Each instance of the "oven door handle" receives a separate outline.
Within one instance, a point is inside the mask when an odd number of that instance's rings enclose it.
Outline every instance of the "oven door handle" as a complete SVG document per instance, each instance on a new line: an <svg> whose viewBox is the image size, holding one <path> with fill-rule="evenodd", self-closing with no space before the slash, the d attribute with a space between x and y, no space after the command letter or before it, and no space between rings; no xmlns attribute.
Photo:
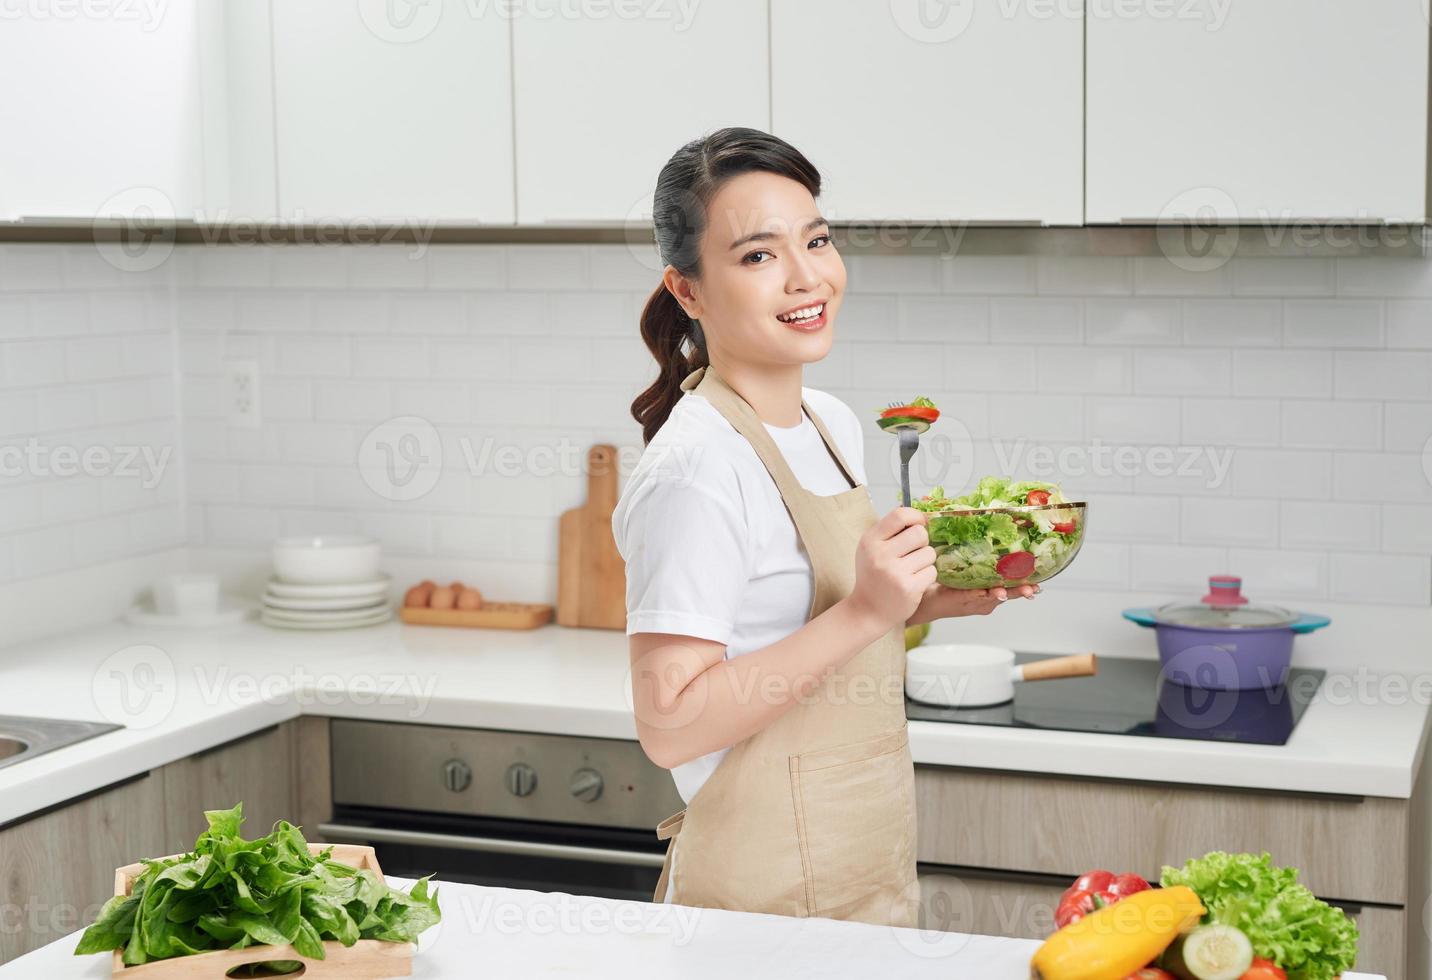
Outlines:
<svg viewBox="0 0 1432 980"><path fill-rule="evenodd" d="M657 868L664 864L664 854L585 846L533 842L501 838L436 833L324 822L318 825L319 832L325 836L379 843L451 848L463 850Z"/></svg>

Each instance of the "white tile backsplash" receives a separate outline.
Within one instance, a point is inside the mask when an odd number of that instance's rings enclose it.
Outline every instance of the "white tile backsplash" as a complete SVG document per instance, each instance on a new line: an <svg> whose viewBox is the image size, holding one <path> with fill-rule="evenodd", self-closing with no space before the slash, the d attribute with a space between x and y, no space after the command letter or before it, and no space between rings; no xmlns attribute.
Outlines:
<svg viewBox="0 0 1432 980"><path fill-rule="evenodd" d="M656 372L636 321L661 272L649 246L179 247L159 278L119 275L85 246L0 246L0 451L34 436L45 444L106 445L143 439L172 453L160 481L0 473L0 584L177 546L263 549L276 534L344 530L376 534L393 554L507 562L521 582L552 582L557 514L584 496L581 461L591 442L613 441L634 458L641 444L629 404ZM841 397L862 418L900 392L930 394L968 443L928 444L919 479L933 486L957 467L1057 479L1091 503L1091 538L1063 587L1192 595L1210 572L1241 572L1257 597L1430 605L1432 566L1432 263L1392 260L1240 259L1207 273L1190 273L1158 258L901 257L847 256L848 281L830 357L808 369L807 383ZM392 501L374 491L354 464L376 425L410 415L434 426L442 455L437 486L416 501ZM233 358L259 362L263 423L253 430L228 425L222 365ZM868 480L879 504L895 500L891 442L872 428L865 443Z"/></svg>

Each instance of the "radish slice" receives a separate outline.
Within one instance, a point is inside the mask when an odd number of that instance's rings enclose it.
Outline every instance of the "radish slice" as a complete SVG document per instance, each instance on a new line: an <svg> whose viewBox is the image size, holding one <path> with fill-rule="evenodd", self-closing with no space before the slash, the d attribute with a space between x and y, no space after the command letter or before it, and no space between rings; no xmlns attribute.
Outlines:
<svg viewBox="0 0 1432 980"><path fill-rule="evenodd" d="M1033 553L1020 551L1022 552L1012 552L1000 558L996 564L996 572L1006 579L1023 579L1033 572L1036 561Z"/></svg>

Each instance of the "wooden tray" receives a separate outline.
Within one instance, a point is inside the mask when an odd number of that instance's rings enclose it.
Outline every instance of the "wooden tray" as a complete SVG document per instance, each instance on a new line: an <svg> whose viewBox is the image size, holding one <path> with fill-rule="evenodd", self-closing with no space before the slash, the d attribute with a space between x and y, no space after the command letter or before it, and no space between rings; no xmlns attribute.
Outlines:
<svg viewBox="0 0 1432 980"><path fill-rule="evenodd" d="M411 624L510 629L529 629L541 626L551 621L553 613L552 605L502 602L484 602L482 607L476 610L438 609L404 606L399 609L399 616L403 621Z"/></svg>
<svg viewBox="0 0 1432 980"><path fill-rule="evenodd" d="M311 980L380 980L411 975L414 944L360 938L351 948L333 939L323 942L326 958L318 960L302 956L290 945L257 945L238 950L226 949L164 959L136 966L125 966L120 949L113 952L112 976L133 980L223 980L229 970L242 965L277 960L297 960L305 964L300 971L290 976ZM363 845L310 843L310 852L317 854L331 846L333 859L360 869L368 868L382 875L373 847ZM133 882L145 869L143 862L116 869L116 895L129 894Z"/></svg>

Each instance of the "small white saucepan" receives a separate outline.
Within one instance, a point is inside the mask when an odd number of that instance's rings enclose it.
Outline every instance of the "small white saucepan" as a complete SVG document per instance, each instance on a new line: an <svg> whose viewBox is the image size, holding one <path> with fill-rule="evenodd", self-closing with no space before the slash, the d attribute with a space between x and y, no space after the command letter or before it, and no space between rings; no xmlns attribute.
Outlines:
<svg viewBox="0 0 1432 980"><path fill-rule="evenodd" d="M1014 683L1070 677L1091 676L1097 673L1096 655L1090 653L1051 658L1015 666L1015 652L1003 647L963 644L939 644L917 647L908 652L905 685L907 695L914 700L947 707L970 707L994 705L1011 701L1014 696Z"/></svg>

